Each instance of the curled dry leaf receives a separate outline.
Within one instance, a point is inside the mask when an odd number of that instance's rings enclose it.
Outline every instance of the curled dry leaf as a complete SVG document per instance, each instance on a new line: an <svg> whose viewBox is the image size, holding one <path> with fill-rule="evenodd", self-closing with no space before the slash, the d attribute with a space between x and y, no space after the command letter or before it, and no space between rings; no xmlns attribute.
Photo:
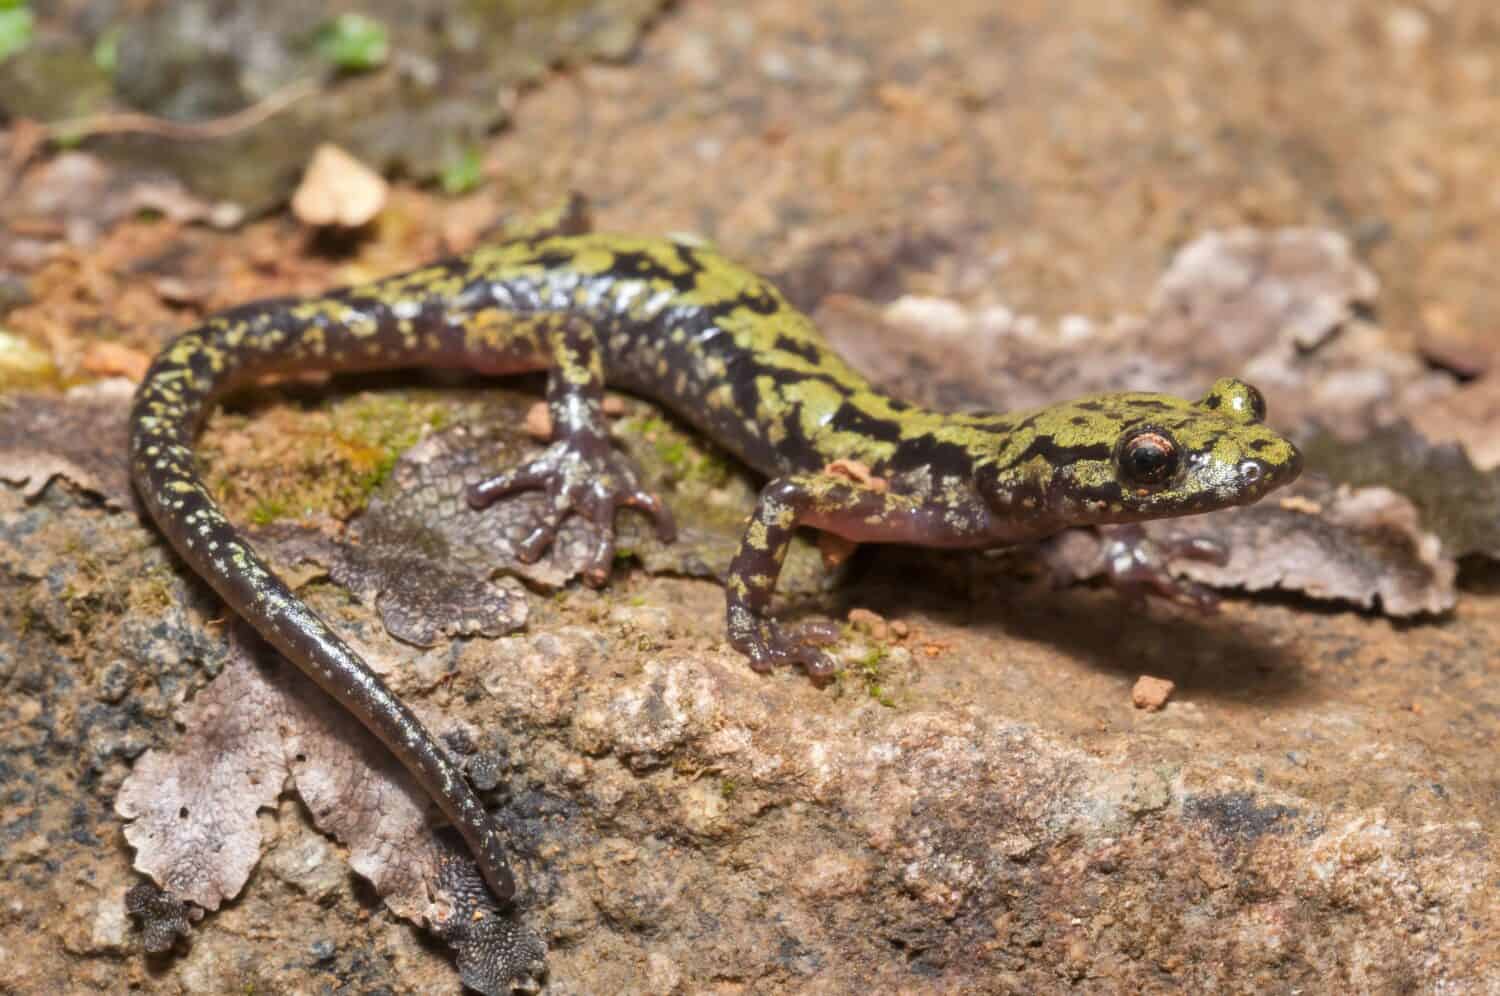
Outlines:
<svg viewBox="0 0 1500 996"><path fill-rule="evenodd" d="M87 347L81 359L82 370L94 376L121 376L138 383L144 376L152 358L140 350L117 343L105 342L94 342Z"/></svg>
<svg viewBox="0 0 1500 996"><path fill-rule="evenodd" d="M845 296L829 297L817 317L838 349L858 368L906 399L939 407L1022 410L1087 393L1123 390L1159 391L1191 397L1224 373L1237 373L1257 384L1268 397L1273 422L1287 428L1313 420L1358 429L1397 409L1421 405L1455 388L1452 375L1432 370L1399 339L1365 319L1379 286L1343 236L1325 229L1295 228L1267 231L1244 229L1207 233L1182 247L1160 279L1144 315L1121 314L1098 322L1072 316L1050 330L1035 316L1016 314L993 302L974 308L950 299L903 297L882 310Z"/></svg>
<svg viewBox="0 0 1500 996"><path fill-rule="evenodd" d="M335 145L325 143L317 148L292 199L293 214L307 225L357 228L370 222L384 206L389 193L389 185L379 174Z"/></svg>
<svg viewBox="0 0 1500 996"><path fill-rule="evenodd" d="M38 495L54 478L63 477L84 490L100 495L113 509L129 508L133 500L126 456L129 391L104 385L71 393L67 396L16 395L0 400L0 480L22 485L28 497Z"/></svg>
<svg viewBox="0 0 1500 996"><path fill-rule="evenodd" d="M1153 295L1152 312L1159 316L1180 316L1221 342L1223 356L1233 356L1251 345L1264 346L1286 334L1302 350L1317 346L1354 315L1355 308L1373 301L1379 286L1373 273L1355 259L1346 236L1326 229L1290 228L1268 232L1247 228L1205 233L1182 248L1160 280Z"/></svg>
<svg viewBox="0 0 1500 996"><path fill-rule="evenodd" d="M1455 603L1456 564L1435 535L1422 529L1417 509L1404 497L1386 488L1340 488L1318 478L1304 478L1275 498L1256 505L1194 517L1141 524L1148 537L1171 549L1195 538L1213 539L1228 549L1228 560L1221 564L1179 556L1170 561L1173 572L1201 584L1223 589L1290 590L1318 599L1346 602L1399 617L1448 611ZM1097 530L1071 530L1042 545L1042 556L1061 580L1104 576L1106 544Z"/></svg>
<svg viewBox="0 0 1500 996"><path fill-rule="evenodd" d="M1433 302L1423 307L1418 332L1418 345L1424 354L1440 365L1472 377L1491 374L1500 368L1500 342L1495 335L1492 321L1463 320L1445 303Z"/></svg>
<svg viewBox="0 0 1500 996"><path fill-rule="evenodd" d="M1454 442L1462 444L1474 468L1480 471L1490 471L1500 468L1500 372L1466 385L1453 393L1411 410L1411 422L1427 438L1435 444Z"/></svg>

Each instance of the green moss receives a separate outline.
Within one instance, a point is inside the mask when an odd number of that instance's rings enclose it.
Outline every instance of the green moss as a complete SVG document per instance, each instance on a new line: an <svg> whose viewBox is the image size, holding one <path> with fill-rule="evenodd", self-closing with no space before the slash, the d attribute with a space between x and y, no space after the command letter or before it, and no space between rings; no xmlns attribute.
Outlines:
<svg viewBox="0 0 1500 996"><path fill-rule="evenodd" d="M883 667L889 651L885 644L875 644L867 652L852 668L853 674L863 683L867 695L883 706L889 708L895 708L896 703L893 697L883 686Z"/></svg>
<svg viewBox="0 0 1500 996"><path fill-rule="evenodd" d="M27 5L13 0L0 0L0 62L26 48L30 43L34 34L35 17Z"/></svg>
<svg viewBox="0 0 1500 996"><path fill-rule="evenodd" d="M484 180L482 149L474 146L467 146L458 152L444 164L439 174L439 184L444 193L450 196L458 196L472 191L478 188Z"/></svg>
<svg viewBox="0 0 1500 996"><path fill-rule="evenodd" d="M719 790L721 797L726 801L731 801L734 797L737 790L737 786L734 780L730 778L724 778L720 780Z"/></svg>
<svg viewBox="0 0 1500 996"><path fill-rule="evenodd" d="M316 47L319 56L339 69L348 72L360 72L377 68L386 61L390 53L389 31L381 21L359 13L345 12L326 23L318 33Z"/></svg>
<svg viewBox="0 0 1500 996"><path fill-rule="evenodd" d="M256 526L264 527L286 517L290 514L290 508L284 499L273 497L260 499L250 511L250 521Z"/></svg>
<svg viewBox="0 0 1500 996"><path fill-rule="evenodd" d="M395 394L362 394L338 403L331 412L335 439L345 451L353 474L340 494L349 504L363 508L372 492L388 479L401 455L419 441L425 432L442 430L450 421L449 411L434 402L421 402Z"/></svg>
<svg viewBox="0 0 1500 996"><path fill-rule="evenodd" d="M367 506L371 494L389 478L399 458L427 432L444 428L451 420L449 401L433 396L376 392L337 399L324 410L305 411L279 405L251 415L216 413L199 448L211 486L230 518L265 525L287 518L326 515L344 519Z"/></svg>
<svg viewBox="0 0 1500 996"><path fill-rule="evenodd" d="M623 419L620 424L623 432L638 437L650 446L650 451L676 480L716 487L726 482L732 472L731 464L718 450L704 448L700 437L686 433L659 416L647 415Z"/></svg>

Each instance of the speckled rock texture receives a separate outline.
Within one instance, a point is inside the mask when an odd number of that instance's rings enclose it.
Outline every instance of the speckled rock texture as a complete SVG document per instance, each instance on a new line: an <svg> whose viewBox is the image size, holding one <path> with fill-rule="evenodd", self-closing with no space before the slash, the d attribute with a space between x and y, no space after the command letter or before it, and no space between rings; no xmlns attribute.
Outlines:
<svg viewBox="0 0 1500 996"><path fill-rule="evenodd" d="M476 732L496 762L484 778L512 835L531 925L548 942L551 993L1500 993L1500 790L1500 572L1478 556L1461 563L1452 610L1403 620L1278 592L1233 597L1213 616L1080 585L1057 590L1008 560L889 549L858 554L835 591L799 593L790 614L863 619L842 644L845 677L823 689L794 674L756 675L723 642L721 589L708 577L655 574L623 563L609 588L505 588L527 604L418 631L423 648L391 637L377 607L309 569L300 589L422 711ZM1082 341L1139 324L1176 250L1209 232L1292 226L1337 232L1378 281L1344 288L1365 301L1337 315L1339 359L1316 404L1284 372L1302 361L1294 350L1263 368L1273 420L1299 432L1321 404L1350 432L1456 392L1463 328L1494 328L1500 106L1493 99L1500 14L1482 4L1009 2L678 3L621 65L573 68L532 90L488 151L489 188L457 203L398 190L391 221L355 259L306 239L281 219L222 236L137 219L29 274L32 303L0 321L67 360L94 336L149 351L203 310L270 293L304 293L473 242L482 217L543 208L574 188L591 196L599 230L697 231L786 284L858 365L916 397L984 404L1013 343ZM140 521L96 446L79 444L0 492L0 993L460 992L448 946L394 914L289 789L256 815L262 853L241 893L198 920L172 954L148 956L124 897L141 880L114 805L135 760L184 736L177 722L229 659L224 609ZM214 420L205 443L209 466L264 467L315 427L334 384L249 410L275 437L254 436L243 411ZM1128 356L1102 337L1091 364L1180 375L1184 355ZM182 257L195 268L192 306L158 300L151 281ZM1131 689L1144 674L1174 686L1158 712L1134 707ZM1238 353L1205 337L1192 342L1194 362ZM310 514L302 524L344 538L337 523ZM401 378L357 389L407 391ZM220 481L238 515L248 499ZM926 334L894 319L927 315Z"/></svg>

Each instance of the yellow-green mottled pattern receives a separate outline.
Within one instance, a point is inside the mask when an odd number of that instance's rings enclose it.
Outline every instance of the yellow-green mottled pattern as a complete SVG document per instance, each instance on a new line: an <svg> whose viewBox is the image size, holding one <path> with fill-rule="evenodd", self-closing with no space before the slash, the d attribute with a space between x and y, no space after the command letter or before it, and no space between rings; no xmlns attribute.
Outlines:
<svg viewBox="0 0 1500 996"><path fill-rule="evenodd" d="M470 497L476 506L519 487L546 487L553 496L543 523L523 548L539 555L563 515L582 509L608 530L613 509L624 503L651 511L665 536L671 522L610 451L600 403L604 381L668 405L753 467L771 477L728 580L729 638L760 668L796 659L818 674L832 667L778 630L765 614L790 534L800 522L858 539L976 547L1037 537L1071 525L1169 516L1251 501L1297 474L1296 448L1264 425L1259 394L1239 381L1222 380L1198 402L1145 393L1105 395L1010 415L951 415L914 406L878 391L828 349L815 327L769 283L706 247L684 241L584 235L528 238L309 300L260 301L214 317L165 347L139 389L132 418L131 470L146 506L180 554L257 630L362 720L405 764L463 834L492 889L503 901L514 889L498 834L472 791L435 740L357 655L274 575L218 510L196 472L190 446L207 408L232 387L269 374L431 365L495 373L547 368L556 441L543 458L479 485ZM872 476L856 483L823 473L833 461L856 461ZM606 574L612 545L602 543L598 557Z"/></svg>

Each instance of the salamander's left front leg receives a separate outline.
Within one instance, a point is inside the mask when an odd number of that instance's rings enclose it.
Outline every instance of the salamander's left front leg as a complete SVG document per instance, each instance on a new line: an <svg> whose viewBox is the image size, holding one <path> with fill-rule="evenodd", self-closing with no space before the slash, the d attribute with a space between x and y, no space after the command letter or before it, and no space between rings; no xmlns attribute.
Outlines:
<svg viewBox="0 0 1500 996"><path fill-rule="evenodd" d="M766 484L739 549L730 566L726 589L727 630L731 645L748 656L751 667L764 673L781 664L800 664L814 680L825 680L838 669L832 657L808 638L776 623L768 614L770 602L792 536L799 525L812 526L858 542L898 542L940 546L967 545L972 538L984 535L990 516L982 501L951 497L941 504L909 495L876 490L826 473L777 478Z"/></svg>
<svg viewBox="0 0 1500 996"><path fill-rule="evenodd" d="M472 485L467 495L471 508L482 509L507 494L527 490L546 490L548 501L533 531L522 541L517 554L523 562L536 562L552 543L565 516L576 510L598 528L599 540L583 572L584 581L598 587L608 579L614 554L614 512L621 506L638 508L650 515L662 540L670 542L676 534L671 514L659 498L641 488L637 466L612 446L603 409L604 373L597 333L583 321L562 320L544 331L553 364L548 383L548 405L555 440L540 456L520 466Z"/></svg>
<svg viewBox="0 0 1500 996"><path fill-rule="evenodd" d="M1192 560L1223 566L1228 563L1230 551L1220 542L1205 537L1169 535L1153 539L1138 523L1101 528L1102 556L1105 579L1130 603L1141 606L1150 593L1189 605L1203 612L1213 612L1218 606L1218 596L1211 588L1188 579L1174 575L1170 569L1171 561L1179 559Z"/></svg>

